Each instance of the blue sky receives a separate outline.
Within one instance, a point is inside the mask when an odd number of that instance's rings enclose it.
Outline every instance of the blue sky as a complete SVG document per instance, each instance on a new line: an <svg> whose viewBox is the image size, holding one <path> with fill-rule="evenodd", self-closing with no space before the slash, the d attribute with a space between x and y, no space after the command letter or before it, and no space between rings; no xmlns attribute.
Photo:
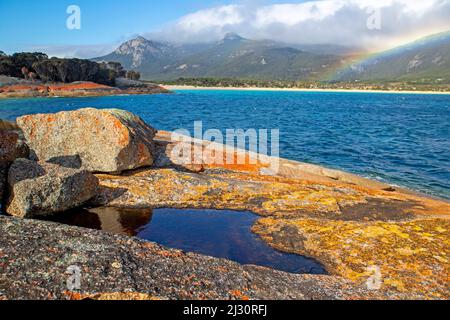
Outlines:
<svg viewBox="0 0 450 320"><path fill-rule="evenodd" d="M206 8L236 3L236 1L198 0L165 0L159 1L135 0L13 0L0 0L0 50L13 51L24 47L38 45L90 45L107 44L118 41L135 34L146 33L156 30L162 26L187 14ZM82 20L82 30L67 30L66 25L66 20L68 16L66 12L67 7L73 4L77 5L81 8ZM274 3L283 1L257 1L261 3Z"/></svg>
<svg viewBox="0 0 450 320"><path fill-rule="evenodd" d="M450 30L450 0L265 0L72 0L0 0L0 50L10 53L21 51L42 51L55 56L87 58L109 53L122 42L138 34L154 39L178 42L204 42L217 40L227 32L235 32L252 39L271 39L288 43L317 44L337 44L376 50L384 49L408 42L429 34ZM69 16L66 12L68 5L78 5L81 9L81 30L70 30L66 28L66 21ZM380 10L381 28L374 30L367 28L367 21L373 8Z"/></svg>

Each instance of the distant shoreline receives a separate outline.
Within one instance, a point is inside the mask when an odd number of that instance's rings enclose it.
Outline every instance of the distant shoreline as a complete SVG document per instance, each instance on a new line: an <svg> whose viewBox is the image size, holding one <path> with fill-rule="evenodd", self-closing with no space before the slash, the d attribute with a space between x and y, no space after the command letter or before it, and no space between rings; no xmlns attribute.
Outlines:
<svg viewBox="0 0 450 320"><path fill-rule="evenodd" d="M402 94L430 94L449 95L450 91L446 92L436 91L411 91L407 90L403 91L399 90L374 90L352 89L321 89L299 88L273 88L251 87L203 87L199 86L177 85L168 85L160 84L160 86L166 89L171 91L176 90L215 90L238 91L260 91L301 92L326 92L349 93L379 93Z"/></svg>
<svg viewBox="0 0 450 320"><path fill-rule="evenodd" d="M61 83L63 82L48 83L24 81L22 82L8 84L1 86L0 84L0 100L11 98L34 98L43 97L47 98L68 97L92 97L107 96L130 95L141 95L161 93L169 93L171 92L159 86L144 84L141 86L135 86L131 85L127 86L115 87L105 85L92 82L81 81L70 83Z"/></svg>

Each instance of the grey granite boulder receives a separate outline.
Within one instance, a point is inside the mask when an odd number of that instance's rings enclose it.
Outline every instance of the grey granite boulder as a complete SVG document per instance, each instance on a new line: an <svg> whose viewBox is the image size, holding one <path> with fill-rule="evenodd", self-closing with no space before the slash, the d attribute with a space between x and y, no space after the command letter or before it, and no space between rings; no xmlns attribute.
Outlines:
<svg viewBox="0 0 450 320"><path fill-rule="evenodd" d="M7 169L5 168L0 167L0 205L4 204L3 203L3 199L5 191L7 173Z"/></svg>
<svg viewBox="0 0 450 320"><path fill-rule="evenodd" d="M141 119L130 112L114 109L101 110L89 108L74 111L62 112L54 114L43 114L23 116L17 119L17 123L24 133L27 142L31 149L31 154L34 160L58 163L64 158L79 158L79 167L94 172L116 173L145 166L153 165L153 155L155 130L149 126Z"/></svg>
<svg viewBox="0 0 450 320"><path fill-rule="evenodd" d="M28 218L40 216L48 216L80 206L90 199L96 194L98 187L98 179L91 173L85 170L69 168L49 163L40 163L25 159L17 159L11 166L9 170L8 176L9 198L7 202L6 209L7 213L11 215L23 218Z"/></svg>
<svg viewBox="0 0 450 320"><path fill-rule="evenodd" d="M27 145L22 140L17 132L12 131L8 130L13 128L7 123L0 120L0 204L4 203L3 202L3 197L5 193L6 189L6 184L8 168L15 159L20 158L27 157L29 152Z"/></svg>
<svg viewBox="0 0 450 320"><path fill-rule="evenodd" d="M8 121L1 119L0 120L0 131L13 130L17 130L18 128L16 123Z"/></svg>

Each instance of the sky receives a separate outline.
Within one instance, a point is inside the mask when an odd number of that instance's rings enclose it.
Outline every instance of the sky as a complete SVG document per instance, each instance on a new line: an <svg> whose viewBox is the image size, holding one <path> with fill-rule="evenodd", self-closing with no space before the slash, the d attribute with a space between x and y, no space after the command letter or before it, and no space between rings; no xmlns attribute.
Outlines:
<svg viewBox="0 0 450 320"><path fill-rule="evenodd" d="M121 43L139 34L152 39L176 42L195 42L218 41L226 32L235 32L252 39L270 39L288 43L307 44L336 44L354 47L361 47L371 51L377 51L396 46L429 34L450 30L450 0L248 0L172 0L168 1L140 0L0 0L0 49L8 53L23 51L42 51L52 55L64 57L74 56L84 58L99 56L111 52ZM80 29L67 29L66 22L70 15L66 11L71 4L80 7Z"/></svg>

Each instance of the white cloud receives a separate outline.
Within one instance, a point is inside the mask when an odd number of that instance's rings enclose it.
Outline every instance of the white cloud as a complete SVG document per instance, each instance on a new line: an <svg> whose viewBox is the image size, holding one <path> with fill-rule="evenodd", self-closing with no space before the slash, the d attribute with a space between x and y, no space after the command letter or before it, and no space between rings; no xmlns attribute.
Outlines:
<svg viewBox="0 0 450 320"><path fill-rule="evenodd" d="M245 18L240 11L240 7L236 5L231 5L227 6L224 6L207 10L200 11L196 13L191 14L180 19L177 23L177 27L185 30L189 30L192 32L199 32L203 30L205 26L212 27L222 27L228 25L238 25L244 22Z"/></svg>
<svg viewBox="0 0 450 320"><path fill-rule="evenodd" d="M90 59L90 58L103 56L110 53L116 49L120 44L119 42L113 44L95 45L38 45L27 46L18 51L31 52L42 52L46 53L49 57L72 58Z"/></svg>
<svg viewBox="0 0 450 320"><path fill-rule="evenodd" d="M227 32L236 32L250 38L269 39L293 43L312 44L327 43L379 49L395 45L401 42L405 42L421 36L450 29L450 0L317 0L298 4L291 3L259 6L251 5L230 5L217 7L199 11L185 16L166 26L158 32L148 35L161 39L182 42L205 42L219 39ZM381 18L381 30L370 30L367 26L367 21L373 9L380 10Z"/></svg>

